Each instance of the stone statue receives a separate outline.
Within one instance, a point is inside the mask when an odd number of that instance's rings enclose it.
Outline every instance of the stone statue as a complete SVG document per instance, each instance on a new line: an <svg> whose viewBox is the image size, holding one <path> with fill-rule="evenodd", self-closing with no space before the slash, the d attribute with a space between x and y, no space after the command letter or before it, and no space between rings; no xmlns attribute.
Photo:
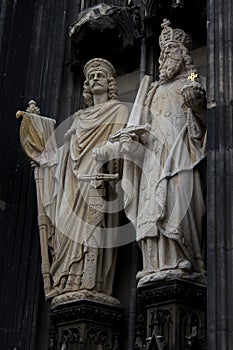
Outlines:
<svg viewBox="0 0 233 350"><path fill-rule="evenodd" d="M143 270L138 273L139 285L158 279L180 277L205 280L205 273L203 257L202 219L205 212L201 173L202 161L205 157L205 142L206 138L205 123L205 90L197 79L198 77L189 52L191 38L180 29L171 29L169 21L165 20L162 25L163 29L159 40L161 51L159 62L159 81L152 83L146 97L144 119L140 123L150 123L150 130L146 139L144 136L144 155L139 183L137 184L130 168L124 170L125 180L131 176L133 187L138 189L134 203L126 198L126 212L129 218L135 222L137 240L141 248L143 257Z"/></svg>
<svg viewBox="0 0 233 350"><path fill-rule="evenodd" d="M98 169L98 162L101 158L101 147L109 145L109 150L114 153L114 146L108 140L109 136L125 126L128 118L128 109L117 100L116 74L113 66L106 59L96 58L87 62L84 68L85 78L83 95L88 108L77 111L72 117L72 124L65 136L65 142L61 147L57 147L54 131L55 120L38 115L34 102L26 112L17 112L17 117L23 117L21 125L20 136L23 149L36 166L36 174L40 234L42 258L42 269L46 298L53 298L54 303L75 298L88 297L113 303L115 298L111 298L116 258L116 243L110 241L115 239L116 235L106 234L108 228L117 230L119 217L118 212L106 214L106 207L115 194L114 181L119 171L119 162L111 161ZM93 153L97 160L97 163L93 157Z"/></svg>

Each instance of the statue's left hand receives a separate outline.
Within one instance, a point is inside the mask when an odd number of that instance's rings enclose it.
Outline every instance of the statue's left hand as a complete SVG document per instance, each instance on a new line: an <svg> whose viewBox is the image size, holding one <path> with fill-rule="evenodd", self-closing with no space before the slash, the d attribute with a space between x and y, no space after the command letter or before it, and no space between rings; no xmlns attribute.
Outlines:
<svg viewBox="0 0 233 350"><path fill-rule="evenodd" d="M182 95L184 99L185 105L194 111L198 112L204 107L205 97L205 91L201 84L197 82L189 82L182 88L181 92L181 96Z"/></svg>

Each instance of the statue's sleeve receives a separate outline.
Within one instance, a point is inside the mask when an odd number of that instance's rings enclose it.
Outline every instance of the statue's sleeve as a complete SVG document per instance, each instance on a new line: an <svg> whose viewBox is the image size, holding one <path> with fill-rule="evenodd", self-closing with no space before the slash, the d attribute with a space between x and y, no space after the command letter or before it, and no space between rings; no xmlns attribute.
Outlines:
<svg viewBox="0 0 233 350"><path fill-rule="evenodd" d="M32 160L41 166L46 165L53 166L56 162L57 152L57 148L54 130L55 125L56 121L50 118L40 116L36 114L22 112L23 117L20 128L20 139L22 147L28 158Z"/></svg>

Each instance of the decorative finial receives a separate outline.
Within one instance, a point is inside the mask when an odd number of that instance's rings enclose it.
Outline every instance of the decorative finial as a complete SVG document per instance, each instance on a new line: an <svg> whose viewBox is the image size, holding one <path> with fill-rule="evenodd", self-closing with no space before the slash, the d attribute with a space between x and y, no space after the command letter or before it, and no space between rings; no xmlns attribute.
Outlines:
<svg viewBox="0 0 233 350"><path fill-rule="evenodd" d="M164 19L163 20L163 21L161 25L161 26L163 29L166 28L171 25L171 22L166 18Z"/></svg>
<svg viewBox="0 0 233 350"><path fill-rule="evenodd" d="M29 106L26 110L26 112L40 115L40 110L38 106L36 106L36 102L34 100L30 100L28 104Z"/></svg>
<svg viewBox="0 0 233 350"><path fill-rule="evenodd" d="M28 104L29 106L26 110L27 113L30 113L40 115L40 110L38 106L36 106L36 102L34 100L30 100ZM22 111L17 111L16 116L17 120L18 119L22 117L25 117L26 113Z"/></svg>

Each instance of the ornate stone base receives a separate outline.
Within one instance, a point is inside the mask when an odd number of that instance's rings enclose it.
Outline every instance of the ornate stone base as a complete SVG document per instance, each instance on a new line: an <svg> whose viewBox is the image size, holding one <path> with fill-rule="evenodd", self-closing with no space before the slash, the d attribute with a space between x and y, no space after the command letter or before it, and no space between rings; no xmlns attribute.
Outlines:
<svg viewBox="0 0 233 350"><path fill-rule="evenodd" d="M54 297L51 304L53 306L61 304L73 302L74 301L86 299L96 301L101 303L105 303L113 305L120 305L120 304L119 300L111 296L101 293L85 290L79 290L81 291L68 292L64 294Z"/></svg>
<svg viewBox="0 0 233 350"><path fill-rule="evenodd" d="M122 318L122 308L118 305L112 305L91 300L84 299L51 306L50 319L49 350L92 350L96 349L101 350L108 350L112 349L117 350L121 350L120 339L120 335L121 331L120 326L120 322Z"/></svg>
<svg viewBox="0 0 233 350"><path fill-rule="evenodd" d="M189 280L177 280L158 280L144 285L138 288L138 313L135 349L156 350L202 350L206 349L206 285Z"/></svg>
<svg viewBox="0 0 233 350"><path fill-rule="evenodd" d="M193 281L201 284L206 285L207 281L205 275L199 273L182 271L181 269L175 269L171 270L166 270L158 272L148 274L144 274L144 276L142 272L140 277L140 271L137 275L137 278L140 278L138 283L138 287L140 287L149 283L155 282L157 281L168 280L181 279Z"/></svg>

